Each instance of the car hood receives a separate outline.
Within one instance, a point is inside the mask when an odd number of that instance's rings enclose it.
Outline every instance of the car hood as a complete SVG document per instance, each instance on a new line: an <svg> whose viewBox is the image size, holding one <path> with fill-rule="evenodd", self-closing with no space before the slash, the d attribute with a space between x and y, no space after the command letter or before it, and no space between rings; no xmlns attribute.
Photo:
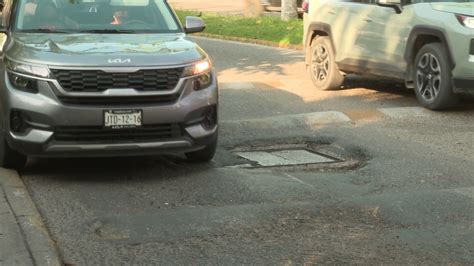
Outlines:
<svg viewBox="0 0 474 266"><path fill-rule="evenodd" d="M184 64L199 61L207 56L203 50L193 42L187 39L184 34L68 34L13 33L4 50L5 55L11 59L22 62L55 66L104 66L111 67L120 66L127 67L160 66Z"/></svg>
<svg viewBox="0 0 474 266"><path fill-rule="evenodd" d="M432 8L435 10L452 13L463 15L474 16L474 2L440 2L436 3L431 3Z"/></svg>

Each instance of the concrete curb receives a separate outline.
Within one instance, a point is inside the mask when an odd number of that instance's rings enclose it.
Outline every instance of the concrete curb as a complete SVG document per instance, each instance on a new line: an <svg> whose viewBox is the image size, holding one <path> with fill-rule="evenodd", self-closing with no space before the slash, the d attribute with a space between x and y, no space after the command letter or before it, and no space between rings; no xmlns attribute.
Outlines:
<svg viewBox="0 0 474 266"><path fill-rule="evenodd" d="M297 50L302 51L305 47L301 44L296 45L294 44L280 43L269 41L264 40L247 38L221 35L206 33L197 33L192 37L196 37L213 39L225 41L230 41L243 43L247 44L251 44L271 47L274 48Z"/></svg>
<svg viewBox="0 0 474 266"><path fill-rule="evenodd" d="M0 168L0 185L3 189L7 202L11 209L21 232L22 237L32 261L33 261L33 265L40 265L57 266L61 265L61 262L58 251L45 226L41 217L24 184L16 171Z"/></svg>

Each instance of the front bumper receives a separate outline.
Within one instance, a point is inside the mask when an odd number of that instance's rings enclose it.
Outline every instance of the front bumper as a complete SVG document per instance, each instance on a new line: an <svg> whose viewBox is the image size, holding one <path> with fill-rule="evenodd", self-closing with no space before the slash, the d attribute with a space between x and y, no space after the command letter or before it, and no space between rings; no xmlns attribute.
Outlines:
<svg viewBox="0 0 474 266"><path fill-rule="evenodd" d="M452 84L454 93L472 93L474 90L474 31L458 24L458 26L449 28L452 30L447 31L447 35L451 50L451 54L453 54L453 61L454 67L452 71L453 80Z"/></svg>
<svg viewBox="0 0 474 266"><path fill-rule="evenodd" d="M162 104L145 103L141 104L122 104L102 106L96 104L88 105L66 103L61 100L50 81L38 81L39 92L35 94L17 90L11 84L4 73L2 79L2 126L4 135L11 148L26 155L36 157L92 157L115 156L133 156L197 151L216 140L218 128L217 124L218 84L214 74L211 86L195 92L192 79L184 79L180 81L178 87L179 97L175 102ZM107 135L103 135L100 130L104 123L103 111L111 109L141 109L143 114L143 127L158 125L173 125L179 132L155 139L134 137L127 138L128 134L136 134L131 130L111 132L112 139L107 139ZM12 112L20 113L28 123L28 128L21 132L11 132L11 116ZM64 127L78 129L77 139L58 139L58 130ZM100 134L103 139L82 138L81 129L95 127L94 134ZM204 123L211 109L215 111L216 120L214 124Z"/></svg>
<svg viewBox="0 0 474 266"><path fill-rule="evenodd" d="M29 156L36 157L67 157L71 158L78 157L102 157L139 156L163 154L185 153L199 150L203 148L207 145L216 140L217 136L217 127L207 132L206 136L195 138L187 136L177 139L172 139L160 141L128 143L113 143L105 144L83 143L61 143L50 140L44 143L34 143L14 138L8 138L7 141L11 148Z"/></svg>

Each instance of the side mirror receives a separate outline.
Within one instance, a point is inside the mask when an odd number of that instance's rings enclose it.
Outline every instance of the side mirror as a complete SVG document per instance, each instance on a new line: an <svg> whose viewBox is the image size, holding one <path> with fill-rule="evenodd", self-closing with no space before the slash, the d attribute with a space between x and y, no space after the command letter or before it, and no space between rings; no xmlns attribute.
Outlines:
<svg viewBox="0 0 474 266"><path fill-rule="evenodd" d="M398 14L402 13L403 9L402 5L402 1L400 0L377 0L377 4L380 6L386 7L390 7L394 8L397 13Z"/></svg>
<svg viewBox="0 0 474 266"><path fill-rule="evenodd" d="M207 27L206 26L203 20L200 18L199 17L187 16L186 19L185 28L185 32L188 33L195 33L205 31L203 30Z"/></svg>

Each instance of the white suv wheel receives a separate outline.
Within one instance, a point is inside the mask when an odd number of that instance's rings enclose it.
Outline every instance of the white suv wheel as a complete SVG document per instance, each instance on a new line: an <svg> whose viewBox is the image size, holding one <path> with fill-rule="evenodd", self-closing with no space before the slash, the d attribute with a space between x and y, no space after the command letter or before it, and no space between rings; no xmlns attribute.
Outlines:
<svg viewBox="0 0 474 266"><path fill-rule="evenodd" d="M311 47L310 60L310 75L313 82L316 88L323 90L327 90L336 89L340 88L343 82L344 78L340 72L335 61L335 54L330 41L328 37L324 36L318 36L313 42Z"/></svg>
<svg viewBox="0 0 474 266"><path fill-rule="evenodd" d="M425 107L432 110L441 110L451 107L457 103L458 98L452 90L451 77L452 76L446 51L440 43L431 43L422 47L415 58L413 76L415 84L415 91L418 101Z"/></svg>

